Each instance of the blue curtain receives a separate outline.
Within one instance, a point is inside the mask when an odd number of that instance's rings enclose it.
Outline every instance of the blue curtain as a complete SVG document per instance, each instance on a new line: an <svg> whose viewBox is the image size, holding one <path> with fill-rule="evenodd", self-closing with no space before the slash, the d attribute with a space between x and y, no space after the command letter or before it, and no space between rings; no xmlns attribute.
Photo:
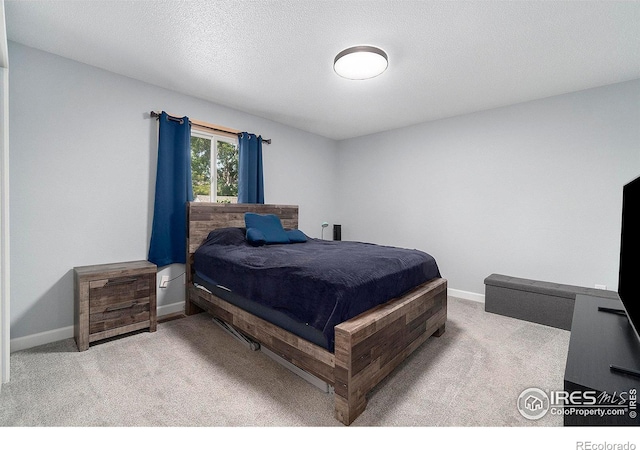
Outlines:
<svg viewBox="0 0 640 450"><path fill-rule="evenodd" d="M186 203L193 200L191 172L191 155L190 144L191 126L188 117L176 118L169 116L163 110L159 119L159 134L157 172L154 211L152 230L148 260L159 266L186 262Z"/></svg>
<svg viewBox="0 0 640 450"><path fill-rule="evenodd" d="M239 162L238 185L238 203L255 203L264 204L264 193L262 151L262 137L244 132L239 136Z"/></svg>

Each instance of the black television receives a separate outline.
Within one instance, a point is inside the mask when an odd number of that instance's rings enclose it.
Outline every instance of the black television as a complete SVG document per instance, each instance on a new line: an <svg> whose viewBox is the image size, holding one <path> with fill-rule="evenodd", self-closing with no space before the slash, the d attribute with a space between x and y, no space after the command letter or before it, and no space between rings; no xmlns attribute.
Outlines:
<svg viewBox="0 0 640 450"><path fill-rule="evenodd" d="M640 264L640 176L623 187L622 217L618 293L627 316L636 336L640 341L640 286L638 282L640 272L639 268Z"/></svg>

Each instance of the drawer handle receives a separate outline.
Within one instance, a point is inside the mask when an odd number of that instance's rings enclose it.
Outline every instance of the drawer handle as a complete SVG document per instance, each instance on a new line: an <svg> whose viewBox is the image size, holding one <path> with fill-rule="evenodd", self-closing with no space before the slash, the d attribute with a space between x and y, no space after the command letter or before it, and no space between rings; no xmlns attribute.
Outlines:
<svg viewBox="0 0 640 450"><path fill-rule="evenodd" d="M138 302L133 302L132 304L123 306L119 306L109 307L105 309L105 312L111 312L121 310L128 309L132 308L138 304Z"/></svg>
<svg viewBox="0 0 640 450"><path fill-rule="evenodd" d="M110 286L131 283L137 281L137 278L133 277L128 277L130 278L117 278L113 280L109 279L105 286Z"/></svg>

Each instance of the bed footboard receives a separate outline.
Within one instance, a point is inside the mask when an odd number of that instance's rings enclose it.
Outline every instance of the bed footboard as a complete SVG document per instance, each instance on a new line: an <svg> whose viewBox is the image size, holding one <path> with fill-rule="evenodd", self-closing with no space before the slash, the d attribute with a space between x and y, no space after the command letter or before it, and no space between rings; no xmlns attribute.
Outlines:
<svg viewBox="0 0 640 450"><path fill-rule="evenodd" d="M347 426L364 411L367 402L366 395L372 389L427 339L432 335L439 336L444 332L447 313L447 280L439 278L422 285L403 297L375 308L335 327L335 416L339 420Z"/></svg>
<svg viewBox="0 0 640 450"><path fill-rule="evenodd" d="M445 279L438 278L422 285L405 295L381 305L335 327L335 352L331 353L259 318L209 293L191 286L188 290L187 302L193 312L204 310L234 326L291 363L334 386L335 417L345 425L351 424L366 408L367 394L427 339L431 336L440 336L444 333L447 316L447 283Z"/></svg>

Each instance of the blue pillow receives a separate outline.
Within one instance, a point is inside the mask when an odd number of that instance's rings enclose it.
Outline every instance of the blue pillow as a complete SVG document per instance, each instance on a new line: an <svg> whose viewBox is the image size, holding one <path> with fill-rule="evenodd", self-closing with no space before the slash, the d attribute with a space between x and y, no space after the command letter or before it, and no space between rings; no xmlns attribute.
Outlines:
<svg viewBox="0 0 640 450"><path fill-rule="evenodd" d="M265 245L266 241L264 234L259 230L255 228L248 228L246 232L246 239L251 245L256 246L261 246Z"/></svg>
<svg viewBox="0 0 640 450"><path fill-rule="evenodd" d="M297 229L293 229L295 230L290 230L286 231L286 233L291 243L302 243L307 242L307 236L301 231Z"/></svg>
<svg viewBox="0 0 640 450"><path fill-rule="evenodd" d="M245 224L247 229L254 228L258 230L263 234L266 244L288 244L290 241L278 217L272 214L265 215L261 215L253 213L245 213Z"/></svg>

